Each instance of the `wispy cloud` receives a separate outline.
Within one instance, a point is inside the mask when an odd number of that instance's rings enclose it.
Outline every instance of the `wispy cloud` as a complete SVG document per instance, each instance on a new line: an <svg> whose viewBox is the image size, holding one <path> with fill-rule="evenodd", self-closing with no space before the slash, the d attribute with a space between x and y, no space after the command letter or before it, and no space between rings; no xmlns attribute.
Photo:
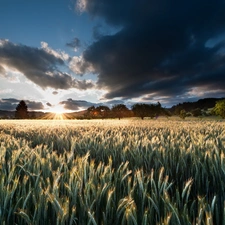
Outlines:
<svg viewBox="0 0 225 225"><path fill-rule="evenodd" d="M77 51L79 47L80 48L81 47L81 43L80 38L79 40L76 36L71 42L66 43L66 46L70 47L74 49L74 51Z"/></svg>

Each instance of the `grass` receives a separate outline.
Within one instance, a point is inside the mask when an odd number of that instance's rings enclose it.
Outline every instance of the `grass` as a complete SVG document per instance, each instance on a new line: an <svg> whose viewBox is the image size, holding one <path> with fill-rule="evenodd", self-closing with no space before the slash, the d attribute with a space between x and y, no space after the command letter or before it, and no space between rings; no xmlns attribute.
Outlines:
<svg viewBox="0 0 225 225"><path fill-rule="evenodd" d="M173 120L169 121L161 120L131 120L47 121L24 121L0 121L0 224L107 224L128 225L135 224L141 225L148 224L152 225L194 224L198 225L225 224L224 204L225 196L225 121L213 121Z"/></svg>

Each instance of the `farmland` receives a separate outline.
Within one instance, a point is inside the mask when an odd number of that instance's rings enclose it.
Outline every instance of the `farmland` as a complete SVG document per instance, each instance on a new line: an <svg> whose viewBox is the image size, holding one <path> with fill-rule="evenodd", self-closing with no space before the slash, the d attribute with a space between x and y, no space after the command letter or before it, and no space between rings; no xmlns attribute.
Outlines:
<svg viewBox="0 0 225 225"><path fill-rule="evenodd" d="M177 225L196 224L200 225L225 224L225 121L203 121L125 120L74 120L70 121L6 120L0 121L0 224L20 224L45 225L55 224L132 225Z"/></svg>

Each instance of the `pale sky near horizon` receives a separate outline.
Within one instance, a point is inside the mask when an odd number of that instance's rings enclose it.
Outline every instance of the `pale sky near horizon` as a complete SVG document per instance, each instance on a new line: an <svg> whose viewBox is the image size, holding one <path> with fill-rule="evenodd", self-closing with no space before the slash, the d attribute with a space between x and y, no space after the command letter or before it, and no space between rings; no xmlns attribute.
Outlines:
<svg viewBox="0 0 225 225"><path fill-rule="evenodd" d="M136 102L155 103L159 101L163 106L171 106L180 102L191 101L208 97L225 97L225 5L224 0L192 0L184 2L176 1L172 4L167 0L76 0L1 0L0 5L0 110L14 110L20 100L25 100L30 110L38 110L55 111L65 109L75 111L83 109L93 105L104 104L111 106L118 103L123 103L129 106Z"/></svg>

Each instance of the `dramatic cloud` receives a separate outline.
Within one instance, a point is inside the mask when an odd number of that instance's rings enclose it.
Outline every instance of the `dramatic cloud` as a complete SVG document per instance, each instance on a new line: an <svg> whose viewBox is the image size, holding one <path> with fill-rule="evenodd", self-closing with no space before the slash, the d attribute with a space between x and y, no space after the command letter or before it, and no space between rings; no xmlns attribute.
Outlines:
<svg viewBox="0 0 225 225"><path fill-rule="evenodd" d="M78 75L82 75L81 76L85 74L86 73L90 73L95 71L90 63L84 60L82 56L79 57L75 56L70 59L69 67L72 71Z"/></svg>
<svg viewBox="0 0 225 225"><path fill-rule="evenodd" d="M42 42L42 48L34 48L19 44L15 44L7 40L0 40L0 70L4 72L4 65L8 67L18 71L22 73L30 80L39 86L43 88L50 87L56 89L65 89L76 88L81 90L85 90L94 86L94 82L83 80L78 80L73 78L68 74L59 70L60 67L66 66L64 60L69 59L68 55L62 52L57 52L48 47L47 43Z"/></svg>
<svg viewBox="0 0 225 225"><path fill-rule="evenodd" d="M70 98L65 101L60 102L60 104L64 105L64 108L70 110L80 110L85 108L85 109L91 106L95 105L97 104L89 102L82 100L74 100Z"/></svg>
<svg viewBox="0 0 225 225"><path fill-rule="evenodd" d="M76 110L87 109L89 107L93 106L97 107L98 106L103 105L107 106L111 108L113 105L120 104L127 104L127 103L123 102L125 101L119 100L115 100L105 101L98 103L89 102L84 100L75 100L70 98L65 101L60 102L60 104L64 105L64 108L69 110L73 110L78 111ZM129 104L128 102L128 106L130 106L130 103Z"/></svg>
<svg viewBox="0 0 225 225"><path fill-rule="evenodd" d="M7 101L7 99L3 99L1 100L0 101L0 110L5 110L14 111L15 110L18 103L16 105L12 103Z"/></svg>
<svg viewBox="0 0 225 225"><path fill-rule="evenodd" d="M30 111L35 110L43 110L44 108L44 106L42 102L31 101L27 100L28 101L25 101L28 107L29 112Z"/></svg>
<svg viewBox="0 0 225 225"><path fill-rule="evenodd" d="M48 43L44 42L41 42L41 48L46 52L51 55L55 56L55 57L64 60L62 61L67 60L69 59L69 55L62 51L56 51L48 46Z"/></svg>
<svg viewBox="0 0 225 225"><path fill-rule="evenodd" d="M215 93L225 94L225 41L225 2L222 0L205 0L175 1L173 4L165 0L152 0L133 1L127 0L122 1L100 0L79 0L76 6L83 12L87 12L93 17L98 17L102 18L111 26L121 29L116 33L112 35L94 35L98 39L87 47L80 60L73 60L73 67L75 72L82 73L89 72L90 68L98 77L97 87L109 90L104 98L111 99L117 97L121 97L125 99L144 96L174 98L191 95L194 88L200 89L204 88Z"/></svg>
<svg viewBox="0 0 225 225"><path fill-rule="evenodd" d="M4 110L15 111L16 107L19 102L18 100L14 99L0 99L0 110Z"/></svg>
<svg viewBox="0 0 225 225"><path fill-rule="evenodd" d="M80 47L81 47L81 43L79 39L75 37L72 41L66 44L66 46L73 48L75 51Z"/></svg>
<svg viewBox="0 0 225 225"><path fill-rule="evenodd" d="M7 98L9 99L0 99L0 110L4 110L15 111L18 104L21 100L16 99L12 98ZM44 109L44 106L42 102L38 102L34 101L25 100L26 105L27 103L28 109L29 111L36 110L40 110Z"/></svg>

